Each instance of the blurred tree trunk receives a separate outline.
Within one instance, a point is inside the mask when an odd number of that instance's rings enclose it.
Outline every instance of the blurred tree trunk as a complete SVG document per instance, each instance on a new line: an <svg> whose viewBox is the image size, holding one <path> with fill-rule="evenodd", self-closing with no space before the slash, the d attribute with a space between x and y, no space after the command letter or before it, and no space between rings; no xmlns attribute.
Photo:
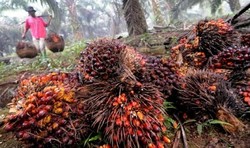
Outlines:
<svg viewBox="0 0 250 148"><path fill-rule="evenodd" d="M123 6L124 14L127 25L129 36L139 35L147 32L148 27L146 21L144 13L139 2L139 0L123 0Z"/></svg>
<svg viewBox="0 0 250 148"><path fill-rule="evenodd" d="M164 20L158 4L158 1L156 0L151 0L152 4L152 7L154 15L154 20L156 25L163 26L165 25L165 21Z"/></svg>
<svg viewBox="0 0 250 148"><path fill-rule="evenodd" d="M52 10L54 14L53 19L51 22L51 25L49 27L49 32L52 31L58 33L61 27L62 17L62 11L60 7L59 9L58 3L54 0L46 0L47 3Z"/></svg>
<svg viewBox="0 0 250 148"><path fill-rule="evenodd" d="M230 0L228 1L231 11L234 12L238 11L241 7L239 0Z"/></svg>
<svg viewBox="0 0 250 148"><path fill-rule="evenodd" d="M81 40L83 39L83 35L82 28L80 24L81 24L79 20L78 19L76 5L76 0L65 0L66 5L68 8L69 13L69 17L71 24L72 28L72 32L74 35L74 40Z"/></svg>

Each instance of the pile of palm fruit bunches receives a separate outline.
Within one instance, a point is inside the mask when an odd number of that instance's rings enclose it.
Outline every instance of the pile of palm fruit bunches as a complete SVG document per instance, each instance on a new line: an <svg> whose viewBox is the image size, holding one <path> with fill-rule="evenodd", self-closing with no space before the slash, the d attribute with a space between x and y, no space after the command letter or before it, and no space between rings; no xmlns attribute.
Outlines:
<svg viewBox="0 0 250 148"><path fill-rule="evenodd" d="M226 132L233 133L243 130L244 124L237 118L249 110L250 102L250 83L248 66L250 47L237 45L238 33L231 25L221 19L200 21L194 29L192 38L188 37L180 39L179 44L172 48L170 58L163 56L151 56L140 53L118 40L110 39L100 39L92 42L81 52L79 60L74 71L69 73L63 72L53 72L22 78L11 104L17 111L7 116L2 123L2 127L8 132L13 132L16 138L33 147L57 147L78 146L92 133L102 133L102 139L96 144L103 148L114 147L136 147L163 148L171 145L171 141L167 131L170 127L164 124L166 118L171 117L171 113L164 109L164 101L172 101L176 107L177 115L185 114L190 118L194 118L198 120L217 119L230 123L222 125ZM182 52L182 63L176 61Z"/></svg>
<svg viewBox="0 0 250 148"><path fill-rule="evenodd" d="M250 34L242 34L235 30L233 26L221 19L216 20L203 20L198 23L193 30L192 35L181 38L178 45L174 46L171 50L171 58L177 60L180 66L179 72L181 77L177 83L173 94L175 94L171 99L176 105L178 109L184 109L184 112L191 117L206 120L212 118L220 120L231 124L232 126L222 125L227 132L232 133L243 130L244 126L242 122L238 118L243 116L249 119L249 115L248 113L250 105L250 60L250 48L247 36Z"/></svg>
<svg viewBox="0 0 250 148"><path fill-rule="evenodd" d="M173 84L177 79L175 64L165 58L146 56L139 53L133 48L123 44L117 40L101 39L89 44L82 52L76 67L74 71L69 73L61 72L54 72L31 76L21 79L15 96L12 101L12 108L15 107L17 111L9 115L4 119L2 127L8 132L13 132L16 138L34 147L59 147L78 146L82 144L84 139L87 139L91 133L102 133L102 140L97 144L103 147L158 147L163 148L170 144L171 141L167 133L168 128L164 123L165 118L168 117L163 105L164 100L171 95Z"/></svg>

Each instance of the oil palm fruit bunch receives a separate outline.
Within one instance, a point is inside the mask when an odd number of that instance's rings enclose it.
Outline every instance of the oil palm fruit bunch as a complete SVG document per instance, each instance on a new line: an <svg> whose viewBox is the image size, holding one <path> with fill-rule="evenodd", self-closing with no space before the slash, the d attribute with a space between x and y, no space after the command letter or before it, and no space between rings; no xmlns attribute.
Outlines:
<svg viewBox="0 0 250 148"><path fill-rule="evenodd" d="M146 56L140 61L142 61L140 67L138 67L134 73L135 77L140 81L143 83L150 83L154 85L158 90L164 94L164 98L168 98L168 96L170 96L172 92L173 84L177 81L178 77L178 67L175 63L174 61L167 59L161 56Z"/></svg>
<svg viewBox="0 0 250 148"><path fill-rule="evenodd" d="M196 68L204 68L204 67L206 64L208 59L205 54L204 52L194 52L191 54L187 54L187 55L183 57L183 61L186 63L188 63L188 65Z"/></svg>
<svg viewBox="0 0 250 148"><path fill-rule="evenodd" d="M77 75L69 73L49 73L47 74L37 75L26 78L21 81L16 94L15 98L13 99L16 103L18 107L18 111L14 113L7 116L3 121L4 125L3 124L4 129L8 132L13 132L18 139L27 143L31 144L36 147L57 146L63 146L76 145L87 132L88 130L85 125L85 119L80 117L85 116L84 109L84 105L81 101L76 99L75 94L75 89L78 85Z"/></svg>
<svg viewBox="0 0 250 148"><path fill-rule="evenodd" d="M249 111L250 109L250 78L250 69L248 68L244 69L239 69L232 71L230 75L228 80L232 83L232 87L234 87L239 93L240 99L244 101Z"/></svg>
<svg viewBox="0 0 250 148"><path fill-rule="evenodd" d="M120 59L124 59L124 53L128 51L130 49L123 44L119 41L117 40L101 39L93 42L88 45L85 50L81 53L81 57L77 68L77 71L79 71L83 74L84 80L88 81L99 80L107 80L119 76L121 70L123 69L122 66L124 62Z"/></svg>
<svg viewBox="0 0 250 148"><path fill-rule="evenodd" d="M117 79L114 81L100 81L82 86L88 91L80 95L88 107L87 109L92 117L93 122L92 127L99 131L103 131L104 137L112 147L161 147L165 147L170 141L165 134L166 128L163 123L165 114L163 104L163 98L161 93L156 89L154 85L146 84L145 85L138 81L130 74L123 74L123 78Z"/></svg>
<svg viewBox="0 0 250 148"><path fill-rule="evenodd" d="M246 47L238 47L234 46L236 47L230 47L225 49L219 53L217 54L219 55L214 55L211 59L210 64L210 68L213 69L228 69L233 70L247 68L250 66L249 64L250 62L250 48L245 46Z"/></svg>
<svg viewBox="0 0 250 148"><path fill-rule="evenodd" d="M219 20L203 20L197 23L195 30L196 36L194 42L195 40L195 44L197 44L197 51L200 51L205 53L207 57L207 58L213 55L216 55L226 47L227 47L231 46L235 44L237 40L237 34L238 34L229 23L228 23L222 19L217 19Z"/></svg>
<svg viewBox="0 0 250 148"><path fill-rule="evenodd" d="M238 99L237 93L234 93L234 89L232 88L230 83L224 80L224 76L222 75L216 74L212 72L203 70L199 70L195 71L194 70L187 73L186 77L185 77L177 84L176 90L177 96L175 102L179 110L182 110L187 113L188 116L195 118L202 121L213 118L232 124L229 126L223 123L222 127L229 133L234 133L243 129L243 125L240 120L238 120L237 116L241 116L245 111L244 103Z"/></svg>
<svg viewBox="0 0 250 148"><path fill-rule="evenodd" d="M250 33L244 33L242 34L241 35L241 45L250 47Z"/></svg>
<svg viewBox="0 0 250 148"><path fill-rule="evenodd" d="M230 24L221 19L217 19L219 20L203 20L199 22L198 23L195 27L192 34L188 37L182 38L177 46L173 47L171 51L171 58L177 59L177 63L181 58L183 64L187 64L196 68L202 68L207 64L208 60L211 56L216 55L225 48L234 45L236 42L237 44L238 34L233 28Z"/></svg>

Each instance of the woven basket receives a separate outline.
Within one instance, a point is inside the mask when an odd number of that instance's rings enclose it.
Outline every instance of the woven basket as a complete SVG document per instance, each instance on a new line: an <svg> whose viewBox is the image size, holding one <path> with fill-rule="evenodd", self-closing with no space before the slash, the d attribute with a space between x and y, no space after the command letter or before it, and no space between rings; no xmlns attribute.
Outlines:
<svg viewBox="0 0 250 148"><path fill-rule="evenodd" d="M64 49L65 44L64 41L63 37L56 34L56 33L53 33L49 34L45 41L46 45L47 48L54 53L57 52L62 52Z"/></svg>
<svg viewBox="0 0 250 148"><path fill-rule="evenodd" d="M16 51L17 55L21 58L33 58L37 56L38 54L38 52L36 48L33 43L23 41L19 41L16 46Z"/></svg>

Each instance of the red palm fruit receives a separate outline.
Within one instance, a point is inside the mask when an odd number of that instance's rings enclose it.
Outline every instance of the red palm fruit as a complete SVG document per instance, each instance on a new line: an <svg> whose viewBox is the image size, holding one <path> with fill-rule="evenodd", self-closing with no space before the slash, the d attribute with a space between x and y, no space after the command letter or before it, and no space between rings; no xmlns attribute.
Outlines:
<svg viewBox="0 0 250 148"><path fill-rule="evenodd" d="M37 118L41 118L47 115L48 114L47 110L42 109L42 110L39 111L37 115Z"/></svg>
<svg viewBox="0 0 250 148"><path fill-rule="evenodd" d="M154 123L152 127L155 132L157 132L161 131L161 130L160 126L159 126L155 124Z"/></svg>
<svg viewBox="0 0 250 148"><path fill-rule="evenodd" d="M8 132L8 131L12 131L13 129L13 124L8 123L4 125L4 130Z"/></svg>
<svg viewBox="0 0 250 148"><path fill-rule="evenodd" d="M171 142L169 138L165 136L162 137L162 138L165 143L167 143L167 144Z"/></svg>
<svg viewBox="0 0 250 148"><path fill-rule="evenodd" d="M139 120L135 119L132 120L134 126L139 127L141 124Z"/></svg>
<svg viewBox="0 0 250 148"><path fill-rule="evenodd" d="M28 140L32 138L32 137L28 132L24 132L21 138L22 139L24 140Z"/></svg>
<svg viewBox="0 0 250 148"><path fill-rule="evenodd" d="M117 124L115 125L122 126L122 122L120 118L117 118L115 122Z"/></svg>
<svg viewBox="0 0 250 148"><path fill-rule="evenodd" d="M143 124L143 128L145 128L145 129L150 131L151 129L152 131L152 125L151 124L146 122L146 123Z"/></svg>
<svg viewBox="0 0 250 148"><path fill-rule="evenodd" d="M151 143L149 145L148 143L148 148L157 148L155 144Z"/></svg>
<svg viewBox="0 0 250 148"><path fill-rule="evenodd" d="M164 148L164 144L158 141L156 145L157 147L158 148Z"/></svg>
<svg viewBox="0 0 250 148"><path fill-rule="evenodd" d="M143 134L141 130L137 130L137 134L140 138L141 136L142 138Z"/></svg>

